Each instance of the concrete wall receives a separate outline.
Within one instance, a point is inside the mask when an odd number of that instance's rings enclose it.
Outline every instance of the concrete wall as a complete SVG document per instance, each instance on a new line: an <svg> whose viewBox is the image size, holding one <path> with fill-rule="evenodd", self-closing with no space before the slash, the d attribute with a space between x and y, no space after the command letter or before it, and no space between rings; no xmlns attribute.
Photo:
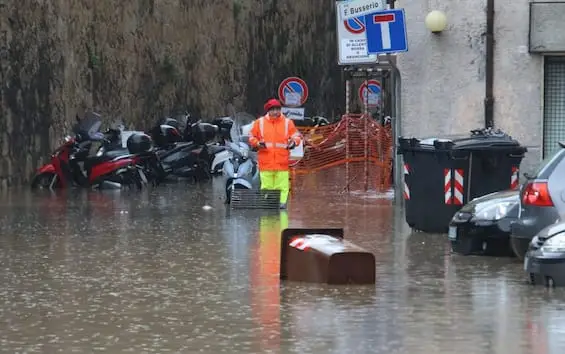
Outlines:
<svg viewBox="0 0 565 354"><path fill-rule="evenodd" d="M403 78L403 114L402 135L425 136L455 134L467 134L470 129L484 127L485 61L486 1L451 0L401 1L396 5L406 10L409 47L409 52L400 54L398 59ZM494 85L495 107L494 124L530 148L522 167L523 172L531 170L541 158L542 134L542 94L543 64L541 56L528 54L529 7L528 0L495 0L495 72ZM448 20L448 28L439 35L432 34L425 28L424 19L428 12L436 9L444 12Z"/></svg>

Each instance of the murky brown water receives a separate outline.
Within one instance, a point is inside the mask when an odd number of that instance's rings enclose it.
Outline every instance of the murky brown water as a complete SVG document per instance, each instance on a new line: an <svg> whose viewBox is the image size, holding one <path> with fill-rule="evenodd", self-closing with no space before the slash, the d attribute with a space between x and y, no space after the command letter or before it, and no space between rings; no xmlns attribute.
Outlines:
<svg viewBox="0 0 565 354"><path fill-rule="evenodd" d="M11 353L88 353L95 352L118 353L438 353L565 353L565 290L536 288L525 284L521 265L516 259L451 256L445 235L411 234L399 210L392 208L390 200L352 194L347 200L327 195L308 200L295 197L288 212L248 211L227 211L222 202L221 185L214 188L177 185L143 192L77 192L58 195L11 192L0 200L0 351ZM279 231L286 226L345 226L347 238L377 254L377 286L337 287L290 283L278 284ZM204 203L214 207L210 211L201 210Z"/></svg>

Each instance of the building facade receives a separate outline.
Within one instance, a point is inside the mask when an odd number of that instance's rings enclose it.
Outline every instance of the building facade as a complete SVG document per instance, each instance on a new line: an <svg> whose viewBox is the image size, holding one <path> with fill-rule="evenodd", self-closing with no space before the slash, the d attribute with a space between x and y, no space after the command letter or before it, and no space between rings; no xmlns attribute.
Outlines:
<svg viewBox="0 0 565 354"><path fill-rule="evenodd" d="M398 62L402 75L402 135L425 136L439 136L468 133L472 129L485 127L486 31L486 0L476 2L465 0L434 0L420 1L398 0L395 7L405 9L409 46L409 52L398 54ZM536 168L542 158L549 156L558 148L557 142L565 140L565 1L530 2L525 0L494 0L494 82L493 86L494 106L494 126L513 136L529 150L522 164L522 172L530 172ZM439 34L433 34L425 27L425 17L432 10L442 10L447 18L447 28Z"/></svg>

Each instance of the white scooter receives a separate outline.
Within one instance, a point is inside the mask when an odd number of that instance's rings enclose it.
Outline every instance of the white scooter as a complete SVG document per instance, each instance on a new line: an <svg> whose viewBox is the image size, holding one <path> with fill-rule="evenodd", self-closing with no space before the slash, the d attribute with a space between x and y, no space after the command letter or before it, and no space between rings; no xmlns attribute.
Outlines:
<svg viewBox="0 0 565 354"><path fill-rule="evenodd" d="M210 153L213 157L210 166L210 173L214 175L222 173L225 162L229 160L233 154L228 148L218 143L208 145Z"/></svg>
<svg viewBox="0 0 565 354"><path fill-rule="evenodd" d="M225 199L226 204L231 204L232 194L235 189L259 189L260 185L259 170L258 165L247 142L247 137L245 136L240 138L238 142L226 142L226 146L232 154L231 158L224 162L223 167L223 173L226 178L225 184L226 200Z"/></svg>

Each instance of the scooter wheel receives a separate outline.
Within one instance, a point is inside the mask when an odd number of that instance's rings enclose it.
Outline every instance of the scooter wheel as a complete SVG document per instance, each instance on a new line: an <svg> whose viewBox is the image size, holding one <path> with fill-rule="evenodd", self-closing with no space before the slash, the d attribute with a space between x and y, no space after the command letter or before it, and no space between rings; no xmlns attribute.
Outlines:
<svg viewBox="0 0 565 354"><path fill-rule="evenodd" d="M198 181L203 181L211 179L210 166L210 165L207 160L202 159L198 159L196 163L195 170L195 180Z"/></svg>
<svg viewBox="0 0 565 354"><path fill-rule="evenodd" d="M228 205L231 204L231 190L227 190L226 193L226 197L224 203Z"/></svg>
<svg viewBox="0 0 565 354"><path fill-rule="evenodd" d="M135 167L128 169L130 170L122 174L121 175L121 182L123 186L127 186L128 188L132 189L135 187L140 190L143 188L143 183L136 167Z"/></svg>
<svg viewBox="0 0 565 354"><path fill-rule="evenodd" d="M456 241L450 241L451 243L451 248L453 252L459 254L467 256L472 254L475 248L475 246L473 240L468 238L464 238Z"/></svg>
<svg viewBox="0 0 565 354"><path fill-rule="evenodd" d="M57 179L57 175L54 173L49 172L45 172L35 176L32 181L31 186L32 189L48 189L54 187L56 187L58 182Z"/></svg>

